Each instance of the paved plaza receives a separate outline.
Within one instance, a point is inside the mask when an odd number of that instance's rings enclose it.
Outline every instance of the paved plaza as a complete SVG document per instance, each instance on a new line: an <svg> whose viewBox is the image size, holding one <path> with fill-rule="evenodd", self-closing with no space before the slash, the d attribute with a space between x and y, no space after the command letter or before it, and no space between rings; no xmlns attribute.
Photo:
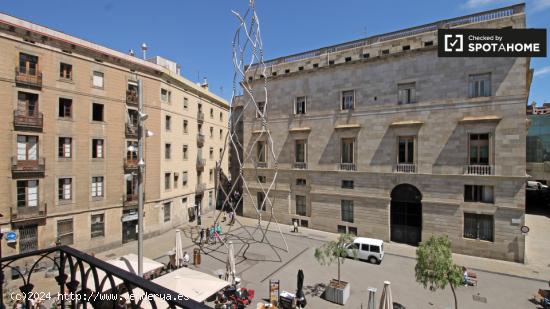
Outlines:
<svg viewBox="0 0 550 309"><path fill-rule="evenodd" d="M271 224L266 236L267 241L261 241L263 234L261 230L256 228L257 221L244 218L238 218L243 225L235 224L231 233L228 237L234 244L237 255L237 276L242 279L242 286L254 289L256 293L255 302L261 299L267 299L269 279L279 279L281 284L281 290L296 292L296 276L299 269L303 269L305 276L305 291L309 308L343 308L321 298L322 286L337 275L337 266L321 266L314 258L314 250L325 242L334 238L336 234L301 228L298 233L291 233L292 227L285 225L280 225L284 241L275 225ZM344 308L366 308L369 286L379 289L376 295L378 302L385 279L391 281L394 300L408 308L452 308L453 300L450 289L431 292L417 283L414 278L414 247L388 243L386 247L386 256L380 265L347 259L342 268L342 280L351 282L351 296ZM475 270L478 275L479 283L477 287L458 287L457 292L460 308L538 308L529 300L538 289L547 286L546 280L550 277L549 268L541 263L532 266L468 256L455 255L455 262ZM202 246L202 264L191 268L213 275L225 270L226 248L222 243ZM167 252L174 247L175 232L171 231L145 240L145 256L164 263L168 261ZM129 253L136 252L137 243L133 242L112 250L95 254L98 258L111 259ZM184 250L192 254L198 234L196 225L181 226L184 233ZM36 286L35 291L57 291L51 280L45 279L35 280ZM212 215L203 218L204 223L208 224L214 219ZM11 282L8 287L16 287L15 282ZM224 223L223 228L225 232L229 227Z"/></svg>

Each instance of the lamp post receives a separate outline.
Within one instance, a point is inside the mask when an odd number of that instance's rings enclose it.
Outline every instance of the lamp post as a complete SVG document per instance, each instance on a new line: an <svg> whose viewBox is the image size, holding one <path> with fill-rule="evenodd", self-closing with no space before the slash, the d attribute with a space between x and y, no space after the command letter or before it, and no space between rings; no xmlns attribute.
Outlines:
<svg viewBox="0 0 550 309"><path fill-rule="evenodd" d="M138 138L138 209L138 275L143 278L143 238L144 228L143 224L144 212L144 174L145 170L144 151L144 145L145 135L144 122L147 118L147 114L144 113L143 90L143 85L141 79L138 82L139 101Z"/></svg>

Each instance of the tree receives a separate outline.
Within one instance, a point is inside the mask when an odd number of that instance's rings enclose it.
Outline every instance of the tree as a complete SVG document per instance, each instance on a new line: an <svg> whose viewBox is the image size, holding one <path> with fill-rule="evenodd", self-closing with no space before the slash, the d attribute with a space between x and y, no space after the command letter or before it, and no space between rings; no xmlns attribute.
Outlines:
<svg viewBox="0 0 550 309"><path fill-rule="evenodd" d="M455 287L459 286L463 281L461 267L453 263L451 247L451 243L447 236L432 236L428 241L420 244L416 250L417 262L415 270L416 281L422 284L426 289L429 285L430 290L434 291L438 289L444 289L449 284L454 297L455 309L457 309L458 305Z"/></svg>
<svg viewBox="0 0 550 309"><path fill-rule="evenodd" d="M337 240L329 242L320 247L315 249L315 258L320 264L324 266L328 266L336 261L338 265L338 275L337 277L338 285L340 285L340 265L344 263L345 259L348 255L348 250L347 246L353 243L355 236L351 234L340 234ZM352 248L353 255L355 259L357 256L357 250Z"/></svg>

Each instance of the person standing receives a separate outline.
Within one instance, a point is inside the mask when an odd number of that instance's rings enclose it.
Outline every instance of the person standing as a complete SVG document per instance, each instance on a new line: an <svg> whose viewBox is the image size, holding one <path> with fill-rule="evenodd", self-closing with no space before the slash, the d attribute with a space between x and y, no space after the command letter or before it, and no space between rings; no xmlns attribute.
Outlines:
<svg viewBox="0 0 550 309"><path fill-rule="evenodd" d="M293 232L296 233L298 232L298 224L297 220L293 220Z"/></svg>

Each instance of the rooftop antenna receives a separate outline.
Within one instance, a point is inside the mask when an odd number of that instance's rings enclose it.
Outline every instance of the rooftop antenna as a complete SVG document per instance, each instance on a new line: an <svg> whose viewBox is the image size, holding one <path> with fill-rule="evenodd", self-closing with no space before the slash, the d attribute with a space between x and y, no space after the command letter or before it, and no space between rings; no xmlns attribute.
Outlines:
<svg viewBox="0 0 550 309"><path fill-rule="evenodd" d="M147 43L142 43L141 48L144 61L145 59L146 61L146 54L148 47L146 44Z"/></svg>

